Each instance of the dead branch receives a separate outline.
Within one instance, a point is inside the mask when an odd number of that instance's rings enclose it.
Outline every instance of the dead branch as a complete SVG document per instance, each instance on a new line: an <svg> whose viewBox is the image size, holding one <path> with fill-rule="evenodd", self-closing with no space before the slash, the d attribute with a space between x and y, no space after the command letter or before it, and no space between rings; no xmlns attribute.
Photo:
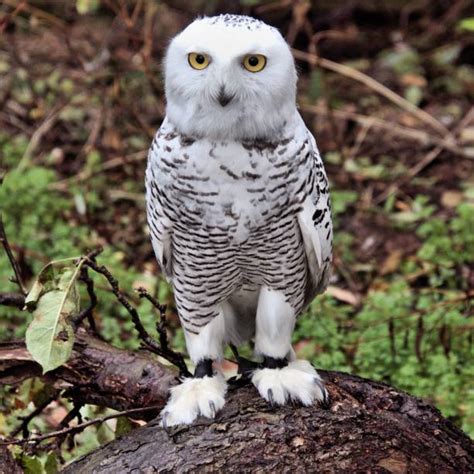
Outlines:
<svg viewBox="0 0 474 474"><path fill-rule="evenodd" d="M9 260L11 266L15 275L15 279L14 281L19 287L22 294L26 295L27 291L22 279L21 274L18 263L15 258L12 251L8 241L3 222L1 215L0 216L0 241L2 244Z"/></svg>
<svg viewBox="0 0 474 474"><path fill-rule="evenodd" d="M163 405L167 399L169 388L177 383L177 372L160 362L156 356L145 351L132 352L116 348L109 344L89 334L80 327L76 334L76 339L71 358L60 368L43 375L39 364L34 361L22 341L12 342L0 342L0 384L14 385L33 377L41 377L45 382L63 390L63 396L67 397L79 404L92 404L119 410Z"/></svg>
<svg viewBox="0 0 474 474"><path fill-rule="evenodd" d="M409 182L436 159L440 155L444 148L440 144L431 150L425 157L412 167L408 171L399 181L388 188L374 200L375 204L379 204L384 201L390 196L397 192L398 189ZM471 107L464 117L459 122L453 130L453 134L455 135L470 123L474 118L474 107Z"/></svg>
<svg viewBox="0 0 474 474"><path fill-rule="evenodd" d="M52 394L46 398L30 413L26 416L21 418L22 420L21 424L9 434L12 439L21 432L23 436L23 438L27 438L29 435L28 424L29 426L30 421L43 412L43 411L52 401L56 400L59 395L60 391L55 389ZM7 442L3 444L8 444Z"/></svg>
<svg viewBox="0 0 474 474"><path fill-rule="evenodd" d="M79 327L83 320L87 318L90 326L94 333L98 335L97 330L93 316L93 311L96 306L98 301L94 289L94 284L93 280L89 276L87 267L83 266L81 269L80 280L86 284L87 291L89 298L89 306L81 311L81 312L72 319L73 324L75 328Z"/></svg>
<svg viewBox="0 0 474 474"><path fill-rule="evenodd" d="M56 437L62 437L69 434L76 434L83 431L87 427L97 424L101 424L108 420L125 416L135 415L150 411L155 411L161 408L161 405L151 406L152 407L137 408L126 410L109 415L92 419L74 426L68 427L42 435L16 440L8 439L4 441L0 441L0 446L31 444L37 444L48 439Z"/></svg>
<svg viewBox="0 0 474 474"><path fill-rule="evenodd" d="M152 422L78 460L66 468L65 472L95 472L101 464L101 472L110 473L149 469L186 472L195 469L205 469L209 472L236 469L240 472L262 469L272 472L290 469L300 472L348 472L384 471L429 473L434 472L459 473L468 472L474 461L474 445L464 434L430 405L384 384L341 373L321 371L332 399L330 411L315 407L271 407L257 395L253 386L230 385L226 407L217 416L216 420L200 419L191 427L177 427L168 434L156 422ZM169 387L176 383L176 373L160 364L152 354L119 350L79 329L72 358L62 367L45 376L46 381L64 389L75 403L92 403L124 411L113 416L137 416L151 420L165 403ZM0 343L0 383L13 376L5 368L4 363L34 364L21 343ZM108 416L81 423L78 427L67 427L24 440L15 440L15 443L31 445L53 438L75 433L92 424L102 423Z"/></svg>
<svg viewBox="0 0 474 474"><path fill-rule="evenodd" d="M409 140L413 140L423 145L435 145L454 154L469 158L473 157L466 151L449 140L443 139L433 135L425 131L410 127L403 126L399 124L387 121L378 117L373 117L346 110L338 109L330 109L326 107L305 103L301 103L300 107L302 111L314 114L329 116L333 116L342 120L351 120L363 126L384 130L391 134L405 138Z"/></svg>
<svg viewBox="0 0 474 474"><path fill-rule="evenodd" d="M0 305L16 307L17 308L23 308L25 300L25 296L19 293L12 293L9 292L5 293L0 293Z"/></svg>
<svg viewBox="0 0 474 474"><path fill-rule="evenodd" d="M89 267L106 278L113 292L117 299L128 312L130 315L141 340L143 341L145 348L164 358L173 364L179 369L182 376L187 376L191 375L185 363L183 355L172 350L168 345L166 337L159 336L165 344L158 344L149 334L141 322L138 312L130 303L122 291L120 290L118 282L104 265L98 265L94 258L88 258L84 264Z"/></svg>
<svg viewBox="0 0 474 474"><path fill-rule="evenodd" d="M410 113L422 122L428 125L439 133L444 137L451 138L451 132L440 122L434 117L425 111L416 106L371 77L351 67L308 53L298 50L292 49L293 54L297 59L305 61L316 66L320 66L361 83L383 96L403 109Z"/></svg>
<svg viewBox="0 0 474 474"><path fill-rule="evenodd" d="M55 106L37 129L36 129L31 137L27 147L17 167L18 170L24 170L28 166L33 155L35 151L39 145L43 137L54 125L58 119L61 111L65 108L68 102L64 102Z"/></svg>

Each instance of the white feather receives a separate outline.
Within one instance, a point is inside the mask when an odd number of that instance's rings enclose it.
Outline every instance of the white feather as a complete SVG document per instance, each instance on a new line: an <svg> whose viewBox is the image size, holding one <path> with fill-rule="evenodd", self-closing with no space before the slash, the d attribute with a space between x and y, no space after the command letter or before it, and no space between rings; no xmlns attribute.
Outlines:
<svg viewBox="0 0 474 474"><path fill-rule="evenodd" d="M295 311L287 301L283 293L264 286L260 291L257 310L256 323L255 353L277 358L285 358L291 349L291 336L293 332L295 321Z"/></svg>
<svg viewBox="0 0 474 474"><path fill-rule="evenodd" d="M183 380L181 384L172 388L170 392L170 397L167 404L161 413L162 419L162 423L167 426L183 424L190 424L200 415L210 418L214 418L216 412L224 406L227 387L224 377L219 373L211 377L207 376L195 379L189 378Z"/></svg>
<svg viewBox="0 0 474 474"><path fill-rule="evenodd" d="M255 371L252 377L252 382L256 387L262 397L269 401L273 401L278 404L282 405L293 400L301 402L304 405L308 406L317 401L324 401L327 397L327 393L319 375L309 362L304 360L297 360L290 362L287 366L280 369L260 369Z"/></svg>
<svg viewBox="0 0 474 474"><path fill-rule="evenodd" d="M313 251L315 253L318 267L320 268L322 264L322 252L320 234L313 224L312 217L317 207L312 202L310 198L307 198L303 204L303 210L298 215L298 221L300 225L307 255Z"/></svg>

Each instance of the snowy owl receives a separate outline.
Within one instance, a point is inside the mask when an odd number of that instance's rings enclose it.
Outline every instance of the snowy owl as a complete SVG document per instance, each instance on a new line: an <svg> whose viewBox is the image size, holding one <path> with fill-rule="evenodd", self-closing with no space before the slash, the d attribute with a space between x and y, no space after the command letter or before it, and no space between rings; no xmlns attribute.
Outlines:
<svg viewBox="0 0 474 474"><path fill-rule="evenodd" d="M327 177L314 138L305 126L296 106L296 69L290 49L278 30L254 18L234 15L198 18L171 41L164 62L165 76L166 116L151 145L146 174L147 214L153 248L162 271L173 287L176 306L185 336L188 353L195 366L195 374L171 390L170 398L162 412L162 423L166 426L191 423L200 415L212 418L225 404L226 380L212 363L221 359L227 344L239 345L251 339L259 363L249 377L260 394L271 404L284 404L292 400L307 405L327 402L327 392L317 372L307 360L297 360L291 342L296 318L319 292L325 291L329 278L332 249L332 227Z"/></svg>

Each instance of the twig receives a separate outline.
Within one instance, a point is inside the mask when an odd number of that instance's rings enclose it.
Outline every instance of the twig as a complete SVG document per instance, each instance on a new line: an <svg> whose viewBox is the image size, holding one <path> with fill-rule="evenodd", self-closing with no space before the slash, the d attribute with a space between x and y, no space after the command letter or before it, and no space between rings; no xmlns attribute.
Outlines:
<svg viewBox="0 0 474 474"><path fill-rule="evenodd" d="M84 405L83 403L74 403L73 407L64 418L60 421L60 426L67 428L69 423L72 420L77 417L79 425L80 424L82 423L82 417L80 411Z"/></svg>
<svg viewBox="0 0 474 474"><path fill-rule="evenodd" d="M121 292L118 282L104 265L98 265L93 258L87 258L85 264L89 267L106 278L114 294L118 300L130 315L137 331L146 348L169 361L179 369L182 376L189 376L191 375L187 367L182 354L172 351L167 345L163 347L154 340L146 330L141 322L138 312L130 303L125 295Z"/></svg>
<svg viewBox="0 0 474 474"><path fill-rule="evenodd" d="M23 10L26 4L26 1L20 1L16 6L13 12L7 14L2 18L0 20L0 34L2 34L6 28L14 18L16 16Z"/></svg>
<svg viewBox="0 0 474 474"><path fill-rule="evenodd" d="M110 170L132 162L145 160L147 156L147 150L143 150L123 157L121 156L113 158L100 165L95 171L85 170L69 178L52 183L48 187L49 190L69 190L71 182L75 182L87 180L93 176L100 174L104 171Z"/></svg>
<svg viewBox="0 0 474 474"><path fill-rule="evenodd" d="M144 193L133 193L116 189L118 190L111 189L108 194L111 200L117 201L118 200L134 201L139 203L144 202L145 202L145 197Z"/></svg>
<svg viewBox="0 0 474 474"><path fill-rule="evenodd" d="M15 429L14 429L10 435L13 439L18 433L22 432L23 437L27 438L29 434L28 425L32 419L38 415L53 401L57 399L60 393L60 390L55 390L54 392L35 408L31 413L24 417L22 417L22 421L20 425Z"/></svg>
<svg viewBox="0 0 474 474"><path fill-rule="evenodd" d="M66 24L63 20L61 20L55 16L38 8L34 7L30 5L26 2L21 2L22 10L26 11L33 15L46 20L57 27L61 28L65 28ZM20 2L17 0L3 0L3 3L13 8L17 8Z"/></svg>
<svg viewBox="0 0 474 474"><path fill-rule="evenodd" d="M361 83L383 96L400 107L413 115L421 121L429 125L443 136L448 138L452 138L451 133L444 125L431 115L405 99L382 84L371 77L351 67L308 53L299 50L293 49L293 53L296 58L307 62L316 66L320 66Z"/></svg>
<svg viewBox="0 0 474 474"><path fill-rule="evenodd" d="M18 170L22 170L27 167L32 156L34 152L38 146L43 136L52 128L58 117L62 109L66 106L68 102L64 102L55 106L53 109L41 124L33 133L26 149L17 167Z"/></svg>
<svg viewBox="0 0 474 474"><path fill-rule="evenodd" d="M315 114L330 115L340 119L352 120L361 125L365 125L370 124L372 128L376 128L381 129L408 139L415 140L424 145L432 144L437 145L455 154L470 158L470 156L461 148L457 146L450 141L432 135L422 130L404 126L376 117L372 117L341 109L329 109L326 107L304 103L300 103L300 109L304 111Z"/></svg>
<svg viewBox="0 0 474 474"><path fill-rule="evenodd" d="M42 435L20 440L9 440L4 438L0 442L0 446L28 444L32 443L37 444L47 439L83 431L87 427L97 424L100 424L110 419L112 419L152 410L158 410L162 408L161 404L153 406L126 410L117 413L94 419L71 427L66 428Z"/></svg>
<svg viewBox="0 0 474 474"><path fill-rule="evenodd" d="M82 418L80 411L85 404L80 402L79 403L73 402L74 403L73 407L60 422L59 426L65 429L69 428L69 423L75 418L77 418L78 425L83 423ZM73 443L73 437L71 433L64 433L66 434L60 435L53 442L58 450L59 450L62 443L67 439L68 435L71 435L70 442Z"/></svg>
<svg viewBox="0 0 474 474"><path fill-rule="evenodd" d="M23 295L27 295L27 291L22 279L21 274L18 263L15 258L12 251L7 238L2 218L0 214L0 241L2 244L9 260L15 275L15 282L19 287L20 290Z"/></svg>
<svg viewBox="0 0 474 474"><path fill-rule="evenodd" d="M373 125L373 121L367 121L365 124L361 125L359 132L357 134L356 139L354 144L351 148L346 159L351 159L355 158L368 134Z"/></svg>
<svg viewBox="0 0 474 474"><path fill-rule="evenodd" d="M162 349L169 349L169 343L166 328L167 321L166 320L166 305L161 304L150 294L142 287L137 289L140 298L144 298L151 302L152 305L158 310L159 314L159 319L156 324L156 329L159 335L160 345Z"/></svg>
<svg viewBox="0 0 474 474"><path fill-rule="evenodd" d="M84 403L77 403L73 401L74 406L72 408L62 420L60 421L59 426L65 429L69 428L69 423L77 417L77 424L82 424L82 420L81 409L84 405ZM71 450L74 446L74 433L65 433L65 434L57 436L55 440L50 443L51 447L60 453L61 451L61 444L70 436L68 445L68 449ZM44 450L45 449L49 450L49 446L45 446Z"/></svg>
<svg viewBox="0 0 474 474"><path fill-rule="evenodd" d="M439 145L428 153L423 159L411 168L408 171L398 182L388 188L374 200L374 204L379 204L384 201L398 190L402 186L406 184L410 181L437 158L443 150L443 147ZM456 134L471 122L474 118L474 107L471 108L453 130L453 133Z"/></svg>
<svg viewBox="0 0 474 474"><path fill-rule="evenodd" d="M97 297L94 290L94 284L93 280L89 276L87 267L83 266L81 269L81 273L79 279L85 283L89 298L89 306L72 318L72 322L76 329L86 317L92 330L98 337L99 335L95 323L93 316L93 311L97 304ZM87 258L91 258L90 254Z"/></svg>
<svg viewBox="0 0 474 474"><path fill-rule="evenodd" d="M8 293L0 293L0 305L9 306L15 307L21 309L24 307L25 303L25 295L18 293L12 293L6 292Z"/></svg>
<svg viewBox="0 0 474 474"><path fill-rule="evenodd" d="M415 176L433 161L439 154L442 150L441 146L436 147L437 154L434 149L432 156L428 155L416 165L410 169L408 175L412 178ZM464 117L460 121L453 130L453 134L457 134L471 122L474 118L474 107L471 107Z"/></svg>

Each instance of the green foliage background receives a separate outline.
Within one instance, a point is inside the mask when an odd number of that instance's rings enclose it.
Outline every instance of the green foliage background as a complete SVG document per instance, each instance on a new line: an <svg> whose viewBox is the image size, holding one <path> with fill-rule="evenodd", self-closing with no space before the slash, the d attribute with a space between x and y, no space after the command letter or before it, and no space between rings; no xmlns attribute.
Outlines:
<svg viewBox="0 0 474 474"><path fill-rule="evenodd" d="M427 154L427 148L372 129L360 146L353 146L360 136L342 128L338 144L328 132L329 122L306 115L306 122L314 129L326 162L331 183L335 226L335 275L331 284L337 289L317 298L299 320L293 340L299 356L308 358L319 368L347 371L388 383L430 401L468 433L474 435L474 373L472 300L474 284L474 182L472 160L441 152L439 167L428 168L381 203L372 202L366 190L383 192ZM174 23L156 34L154 57L141 62L136 59L142 44L118 39L122 50L111 48L113 59L89 74L61 59L39 60L32 53L24 64L18 64L6 39L0 37L0 80L9 85L9 98L25 111L25 129L32 131L60 104L55 123L31 154L28 149L32 136L2 117L0 133L0 165L6 176L0 189L0 205L6 231L20 259L29 285L47 261L81 255L100 244L106 248L99 261L106 264L138 307L146 327L153 334L156 315L147 303L139 300L132 288L145 285L170 307L171 321L170 333L178 350L185 347L173 306L171 290L159 275L146 234L143 194L143 176L147 146L163 115L159 59L165 46L165 36L195 13L149 0L143 14L153 13L157 22L171 14ZM458 20L445 37L429 40L409 36L403 48L394 44L368 57L336 58L372 75L388 78L389 86L415 104L429 105L433 113L460 121L472 99L473 68L460 60L464 36L472 27L472 18L467 16ZM369 90L322 69L302 70L300 82L301 102L340 108L350 103L359 113L408 121L396 108ZM104 281L94 275L100 301L95 316L102 335L118 347L137 348L139 343L128 315L109 292ZM29 411L46 388L31 380L18 389L2 388L0 432L6 433L17 424L15 416ZM64 14L87 33L89 22L110 26L113 14L98 1L76 1ZM23 338L30 315L0 306L0 339ZM65 461L114 436L112 428L88 429L76 439L76 449L62 452ZM51 27L46 22L37 24L27 15L17 17L15 33L29 49L32 41L46 41L44 31ZM16 291L7 258L0 253L0 291ZM85 146L99 112L104 115L97 140ZM442 175L448 165L462 168L462 179ZM375 237L381 250L367 253L367 243ZM107 161L126 156L121 165L107 170ZM40 419L32 424L43 431L47 424ZM246 9L265 2L241 2ZM31 462L38 473L37 460L25 458L25 465ZM22 409L13 409L14 400L22 400Z"/></svg>

